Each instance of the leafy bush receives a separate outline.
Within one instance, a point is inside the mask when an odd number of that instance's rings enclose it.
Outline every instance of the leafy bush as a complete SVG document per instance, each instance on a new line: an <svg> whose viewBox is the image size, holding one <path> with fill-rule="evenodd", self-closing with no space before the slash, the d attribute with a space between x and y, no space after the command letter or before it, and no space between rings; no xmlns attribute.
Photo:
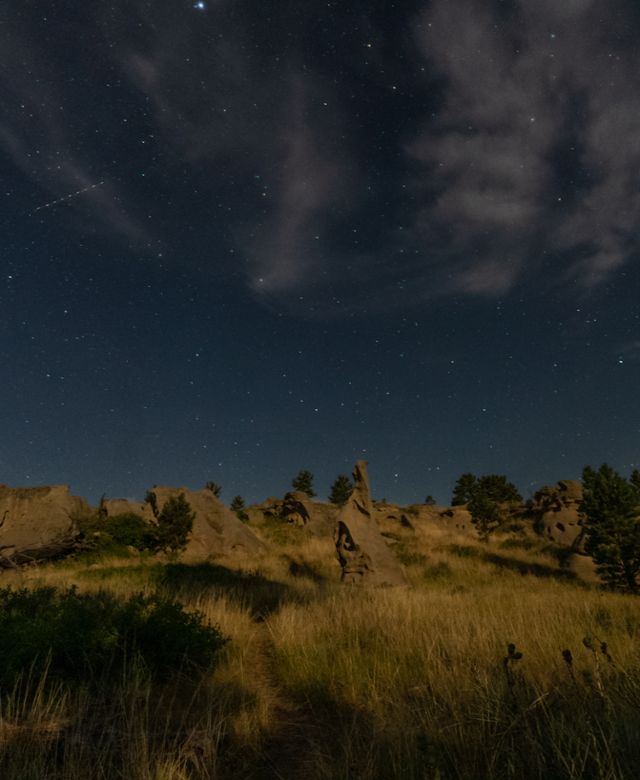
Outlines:
<svg viewBox="0 0 640 780"><path fill-rule="evenodd" d="M155 545L155 529L140 516L133 513L124 513L109 517L105 523L105 531L113 540L116 544L133 547L139 550L153 549Z"/></svg>
<svg viewBox="0 0 640 780"><path fill-rule="evenodd" d="M136 657L149 672L164 677L183 667L207 668L213 665L217 655L226 642L217 628L204 624L202 614L185 612L182 605L157 595L147 596L139 593L123 600L108 592L80 593L73 587L64 592L48 586L33 590L4 588L0 590L0 687L11 687L19 675L32 671L37 677L48 668L49 675L72 680L92 679L105 670L111 671L119 669Z"/></svg>
<svg viewBox="0 0 640 780"><path fill-rule="evenodd" d="M81 535L81 549L85 552L93 553L98 555L111 554L125 554L128 547L132 547L139 551L154 550L158 548L158 541L157 528L135 513L125 513L109 516L99 510L94 513L78 516L74 518Z"/></svg>

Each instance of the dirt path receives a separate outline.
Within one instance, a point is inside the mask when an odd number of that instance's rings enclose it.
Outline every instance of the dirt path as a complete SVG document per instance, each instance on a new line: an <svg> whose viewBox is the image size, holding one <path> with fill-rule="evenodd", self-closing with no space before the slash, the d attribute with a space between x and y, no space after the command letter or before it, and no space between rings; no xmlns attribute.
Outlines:
<svg viewBox="0 0 640 780"><path fill-rule="evenodd" d="M254 664L254 671L270 704L271 715L270 730L263 747L263 762L257 777L278 780L312 780L319 777L317 763L320 738L309 707L290 698L282 689L277 680L277 676L274 671L275 663L272 640L267 625L262 623L256 649Z"/></svg>

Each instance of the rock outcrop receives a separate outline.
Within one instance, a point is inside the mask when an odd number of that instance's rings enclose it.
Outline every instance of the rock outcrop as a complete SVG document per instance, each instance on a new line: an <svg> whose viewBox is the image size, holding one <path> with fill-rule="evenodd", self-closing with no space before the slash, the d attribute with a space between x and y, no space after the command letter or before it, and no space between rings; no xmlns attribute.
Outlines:
<svg viewBox="0 0 640 780"><path fill-rule="evenodd" d="M391 530L393 526L411 530L422 536L435 536L445 533L465 534L477 539L477 531L471 520L471 516L468 510L463 506L446 507L427 504L417 504L406 507L385 503L374 503L373 510L373 516L380 528L384 530Z"/></svg>
<svg viewBox="0 0 640 780"><path fill-rule="evenodd" d="M35 549L46 546L73 535L74 531L73 515L89 511L89 506L83 499L72 495L68 486L61 485L26 488L13 488L0 484L0 545L5 555L10 555L13 549Z"/></svg>
<svg viewBox="0 0 640 780"><path fill-rule="evenodd" d="M582 526L579 506L583 495L581 482L574 480L561 480L554 486L545 486L534 495L531 505L536 530L550 540L560 544L581 548Z"/></svg>
<svg viewBox="0 0 640 780"><path fill-rule="evenodd" d="M400 585L406 583L404 572L380 533L373 516L366 462L358 460L353 473L354 489L346 504L339 509L335 525L334 538L338 559L342 568L342 581L347 584L370 585Z"/></svg>
<svg viewBox="0 0 640 780"><path fill-rule="evenodd" d="M236 559L240 562L248 560L264 551L264 545L246 525L209 490L193 491L186 488L162 487L153 487L160 511L169 498L183 493L195 514L194 524L187 546L180 559L185 562L202 562L222 558ZM150 504L131 502L121 499L114 499L103 502L109 516L129 512L134 512L152 523L154 519Z"/></svg>
<svg viewBox="0 0 640 780"><path fill-rule="evenodd" d="M288 492L283 499L270 497L261 504L253 505L247 508L247 513L251 521L259 524L266 519L271 519L297 527L304 528L313 536L332 537L338 507L332 504L312 501L306 493L300 491Z"/></svg>

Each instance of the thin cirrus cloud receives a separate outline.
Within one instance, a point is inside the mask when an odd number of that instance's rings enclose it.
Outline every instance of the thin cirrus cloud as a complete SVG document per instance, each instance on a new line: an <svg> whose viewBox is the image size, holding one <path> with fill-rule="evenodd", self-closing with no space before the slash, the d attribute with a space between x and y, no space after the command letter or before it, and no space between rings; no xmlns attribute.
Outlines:
<svg viewBox="0 0 640 780"><path fill-rule="evenodd" d="M470 294L502 294L540 270L540 257L555 256L557 279L575 280L586 289L595 287L628 262L637 248L636 227L640 213L640 197L634 176L640 162L640 116L636 108L640 83L640 55L615 26L627 2L602 3L583 0L568 2L512 3L509 15L482 0L436 0L417 21L416 39L423 57L444 82L441 108L407 144L406 153L419 166L414 187L431 195L431 205L417 210L414 227L416 237L428 244L433 234L451 231L455 237L437 249L444 288Z"/></svg>
<svg viewBox="0 0 640 780"><path fill-rule="evenodd" d="M85 12L101 50L148 115L167 182L175 170L190 170L211 188L201 196L210 206L210 224L217 224L221 188L233 203L227 226L236 251L229 262L212 253L211 264L229 263L228 270L243 273L248 288L260 299L309 312L309 303L338 302L340 312L400 306L449 295L475 297L504 296L533 279L573 280L589 291L625 267L637 250L636 226L640 217L636 172L640 165L640 54L621 20L630 18L633 0L514 0L504 3L481 0L431 0L418 15L407 14L402 55L407 91L417 96L397 130L373 141L368 130L385 119L372 115L365 130L353 107L353 94L376 94L387 66L380 48L375 74L358 69L339 71L300 46L327 5L310 1L308 12L261 29L249 7L222 0L207 7L208 28L199 15L179 4L132 0ZM59 107L71 105L63 66L47 60L44 44L15 18L5 30L3 94L12 98L0 122L0 147L43 194L34 207L105 180L70 205L92 204L96 222L130 243L149 244L154 240L136 210L134 188L126 177L104 174L97 161L110 155L77 119ZM367 7L358 12L370 38L385 38ZM370 171L385 167L376 196ZM374 239L353 240L369 228ZM89 69L90 52L77 54ZM393 110L383 98L377 111Z"/></svg>
<svg viewBox="0 0 640 780"><path fill-rule="evenodd" d="M79 230L91 229L118 235L130 243L142 245L149 242L147 231L132 214L134 209L123 206L124 193L92 159L91 153L79 151L79 138L86 129L86 116L81 106L72 107L65 101L65 71L47 56L47 52L16 15L7 21L3 38L3 67L0 77L0 88L5 107L0 123L0 149L33 186L31 215L62 200L70 204L74 221ZM69 196L82 191L82 197L71 200ZM88 203L92 218L86 221ZM75 213L77 205L81 210Z"/></svg>
<svg viewBox="0 0 640 780"><path fill-rule="evenodd" d="M630 262L638 248L635 227L640 216L640 197L634 177L640 163L640 116L636 108L640 85L640 56L618 25L630 10L627 0L606 3L577 0L559 4L546 0L540 3L514 2L505 13L501 4L474 0L435 0L413 21L414 45L407 44L408 54L440 80L439 106L408 122L407 132L395 142L407 162L408 174L403 183L414 197L407 209L407 225L400 242L395 225L390 224L377 252L356 253L344 247L327 251L320 228L320 245L312 243L317 224L331 228L336 183L350 182L350 197L339 202L342 223L359 209L357 182L368 160L351 152L359 143L348 114L341 118L347 141L328 159L317 152L327 134L308 121L291 123L288 141L291 151L274 192L278 205L258 227L261 238L251 249L252 286L287 296L310 291L321 297L349 274L359 283L345 295L346 306L374 308L377 300L386 306L451 295L499 297L530 281L574 282L584 291L593 290ZM404 197L397 184L389 183L389 198Z"/></svg>

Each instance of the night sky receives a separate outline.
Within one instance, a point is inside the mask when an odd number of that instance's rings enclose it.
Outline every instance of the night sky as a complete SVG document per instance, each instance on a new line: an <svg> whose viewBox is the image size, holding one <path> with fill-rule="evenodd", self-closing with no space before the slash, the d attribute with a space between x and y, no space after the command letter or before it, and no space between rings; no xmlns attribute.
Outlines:
<svg viewBox="0 0 640 780"><path fill-rule="evenodd" d="M624 473L640 465L640 8L637 0L441 0L400 2L288 0L120 0L100 2L21 0L0 8L0 482L16 485L67 483L79 495L141 497L152 483L202 487L208 479L222 484L224 501L240 493L248 502L283 493L298 470L308 467L323 498L335 476L367 458L376 499L421 502L428 493L445 503L460 473L505 473L524 493L606 461Z"/></svg>

